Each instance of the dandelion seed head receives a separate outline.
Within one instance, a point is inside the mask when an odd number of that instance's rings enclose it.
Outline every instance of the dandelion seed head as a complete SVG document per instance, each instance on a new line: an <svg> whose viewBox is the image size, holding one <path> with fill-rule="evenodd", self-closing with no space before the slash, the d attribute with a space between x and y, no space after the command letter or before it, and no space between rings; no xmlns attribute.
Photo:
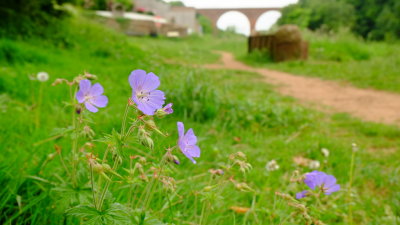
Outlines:
<svg viewBox="0 0 400 225"><path fill-rule="evenodd" d="M49 74L46 72L39 72L37 75L37 80L41 82L46 82L49 78Z"/></svg>

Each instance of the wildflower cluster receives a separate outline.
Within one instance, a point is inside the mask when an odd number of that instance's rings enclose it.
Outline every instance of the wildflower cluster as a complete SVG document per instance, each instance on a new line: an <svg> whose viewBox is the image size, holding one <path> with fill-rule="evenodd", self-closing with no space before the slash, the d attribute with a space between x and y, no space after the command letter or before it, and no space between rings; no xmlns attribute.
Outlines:
<svg viewBox="0 0 400 225"><path fill-rule="evenodd" d="M200 149L197 143L197 138L192 128L188 129L186 133L182 122L177 122L177 131L178 137L175 147L167 147L159 160L148 155L160 155L155 150L154 135L158 134L164 137L170 136L161 131L156 124L156 120L163 118L173 113L172 103L165 104L165 93L159 89L160 81L157 75L141 70L133 70L127 79L132 89L132 93L126 106L120 132L114 130L98 141L103 143L107 146L103 151L97 150L93 142L94 132L91 127L90 113L97 113L100 109L108 106L109 100L102 85L98 83L92 84L92 80L97 79L94 75L86 73L75 78L71 81L63 79L56 79L52 86L64 83L70 86L70 95L74 97L69 105L74 107L71 128L61 130L65 133L72 132L72 145L71 160L64 160L63 155L59 153L61 161L73 189L81 188L87 182L90 183L92 193L91 201L87 202L80 197L72 201L66 214L84 219L98 219L104 222L107 217L106 213L122 207L121 215L116 212L114 220L124 218L128 221L122 212L126 212L139 209L145 214L148 209L149 203L155 193L154 189L159 183L167 192L175 192L177 183L172 176L171 166L181 164L178 157L177 150L195 164L195 158L200 158ZM110 185L125 184L122 189L128 188L129 200L126 204L115 203L111 196ZM94 216L85 214L87 207L105 213ZM137 193L132 190L142 188L143 192ZM60 197L64 194L61 190ZM81 145L85 138L85 144ZM70 165L65 162L71 161ZM88 179L86 182L85 174Z"/></svg>
<svg viewBox="0 0 400 225"><path fill-rule="evenodd" d="M65 83L70 87L71 102L66 105L72 107L72 125L61 130L61 137L71 137L71 152L62 154L61 146L55 146L56 152L49 155L47 161L53 160L58 155L66 176L59 178L60 182L53 189L54 199L61 199L66 196L70 199L64 209L67 215L76 217L81 221L90 221L94 224L147 224L152 218L151 201L164 201L161 211L169 209L181 202L184 197L177 193L182 180L176 180L174 176L183 162L179 158L183 155L195 165L201 154L198 139L192 128L186 130L183 122L177 121L176 140L174 146L162 146L157 141L156 135L167 138L171 136L158 127L157 122L173 113L173 103L166 104L166 94L159 89L161 83L157 75L141 70L133 70L127 79L132 91L126 104L120 128L116 128L102 138L95 140L96 134L92 126L92 115L109 106L109 98L105 95L106 91L100 83L91 83L98 77L88 73L78 76L71 81L60 79L55 80L54 85ZM194 217L199 220L196 224L209 224L208 217L224 199L223 192L239 192L253 196L253 206L257 198L258 191L246 178L251 175L252 166L244 153L240 151L229 155L227 162L219 164L205 173L189 178L196 179L200 176L210 177L208 183L201 185L198 191L193 190L196 204L202 204L199 215L195 206ZM302 175L297 169L290 181L303 182L311 189L294 194L277 193L278 196L287 201L289 206L295 209L294 215L300 215L307 223L322 224L322 222L312 217L309 208L300 199L308 197L320 198L324 195L329 195L340 190L340 186L336 182L336 178L323 172L315 171ZM297 165L311 169L321 168L319 161L297 156L293 160ZM277 174L282 170L276 160L271 160L266 163L265 168L270 176ZM253 207L232 205L229 209L238 214L256 213ZM128 196L126 202L118 203L120 195ZM329 149L320 149L326 159L329 155ZM90 196L85 193L81 190L90 190ZM118 190L118 196L111 191Z"/></svg>

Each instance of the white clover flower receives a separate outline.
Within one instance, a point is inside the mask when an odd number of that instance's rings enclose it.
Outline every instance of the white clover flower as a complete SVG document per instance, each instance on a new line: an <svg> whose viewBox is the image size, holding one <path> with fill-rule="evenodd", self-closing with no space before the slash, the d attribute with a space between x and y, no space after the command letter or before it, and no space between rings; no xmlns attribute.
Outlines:
<svg viewBox="0 0 400 225"><path fill-rule="evenodd" d="M322 148L321 150L322 154L326 157L329 157L330 151L327 149L326 148Z"/></svg>
<svg viewBox="0 0 400 225"><path fill-rule="evenodd" d="M308 167L311 169L318 169L320 166L320 162L316 160L311 160L309 163Z"/></svg>
<svg viewBox="0 0 400 225"><path fill-rule="evenodd" d="M275 160L270 160L272 161L267 162L266 167L265 167L267 171L274 171L279 169L279 166Z"/></svg>
<svg viewBox="0 0 400 225"><path fill-rule="evenodd" d="M41 82L46 82L49 78L49 74L46 72L39 72L37 75L37 80Z"/></svg>

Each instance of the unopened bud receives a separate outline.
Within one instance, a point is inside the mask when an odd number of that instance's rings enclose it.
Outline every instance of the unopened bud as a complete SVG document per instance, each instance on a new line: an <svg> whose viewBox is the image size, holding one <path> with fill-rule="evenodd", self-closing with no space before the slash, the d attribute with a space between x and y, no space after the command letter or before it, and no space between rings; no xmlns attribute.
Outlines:
<svg viewBox="0 0 400 225"><path fill-rule="evenodd" d="M203 188L204 193L205 192L208 192L212 190L214 188L211 186L207 186Z"/></svg>
<svg viewBox="0 0 400 225"><path fill-rule="evenodd" d="M104 167L101 165L97 163L94 163L92 166L94 172L96 173L100 173L104 172Z"/></svg>
<svg viewBox="0 0 400 225"><path fill-rule="evenodd" d="M209 172L214 175L219 175L220 176L224 175L224 171L221 169L210 169Z"/></svg>
<svg viewBox="0 0 400 225"><path fill-rule="evenodd" d="M85 71L84 78L92 80L96 80L97 78L97 76L86 72Z"/></svg>
<svg viewBox="0 0 400 225"><path fill-rule="evenodd" d="M68 83L68 81L64 79L57 78L57 79L50 85L55 86L64 82Z"/></svg>
<svg viewBox="0 0 400 225"><path fill-rule="evenodd" d="M54 147L57 153L60 154L61 154L61 146L55 144Z"/></svg>
<svg viewBox="0 0 400 225"><path fill-rule="evenodd" d="M146 137L141 140L142 144L150 148L151 149L153 149L154 145L154 144L153 140L149 137Z"/></svg>
<svg viewBox="0 0 400 225"><path fill-rule="evenodd" d="M54 159L55 157L58 153L52 153L47 155L47 159L50 160Z"/></svg>
<svg viewBox="0 0 400 225"><path fill-rule="evenodd" d="M105 172L106 171L107 172L112 170L110 166L107 164L102 164L102 166Z"/></svg>
<svg viewBox="0 0 400 225"><path fill-rule="evenodd" d="M252 189L248 184L244 183L238 183L234 185L236 186L235 187L239 190L245 192L252 191Z"/></svg>

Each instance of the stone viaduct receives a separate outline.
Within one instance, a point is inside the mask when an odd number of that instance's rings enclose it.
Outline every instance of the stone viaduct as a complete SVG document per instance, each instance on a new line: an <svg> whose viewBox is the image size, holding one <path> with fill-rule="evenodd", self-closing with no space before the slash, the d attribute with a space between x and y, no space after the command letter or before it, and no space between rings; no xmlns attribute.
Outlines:
<svg viewBox="0 0 400 225"><path fill-rule="evenodd" d="M279 11L282 9L280 8L206 8L202 9L197 9L197 13L198 13L210 19L213 25L215 30L216 30L217 26L217 22L218 20L224 13L232 11L237 11L243 13L248 19L250 23L250 33L253 34L255 33L255 29L256 23L260 16L264 13L270 11Z"/></svg>

